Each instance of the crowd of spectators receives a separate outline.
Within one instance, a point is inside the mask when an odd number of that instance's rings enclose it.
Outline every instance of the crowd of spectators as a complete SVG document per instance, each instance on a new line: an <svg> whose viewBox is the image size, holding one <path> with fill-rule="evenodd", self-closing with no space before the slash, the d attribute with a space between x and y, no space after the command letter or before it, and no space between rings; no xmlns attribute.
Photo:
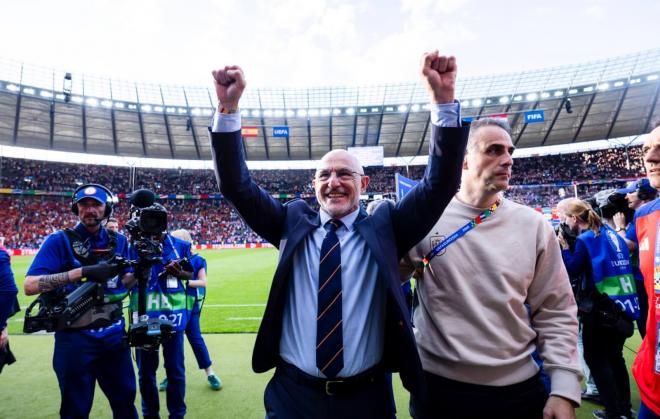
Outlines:
<svg viewBox="0 0 660 419"><path fill-rule="evenodd" d="M640 147L628 147L576 153L515 158L510 190L505 194L508 198L533 207L551 207L564 197L574 195L576 187L579 197L586 197L604 189L621 187L627 179L644 176ZM79 183L102 183L117 193L127 193L134 189L147 188L159 194L198 195L219 193L212 170L136 168L62 163L0 157L0 188L54 192L69 192ZM0 194L0 204L3 216L0 220L0 233L5 235L8 247L38 248L45 236L57 229L73 225L76 219L70 211L70 200L65 197L18 194ZM169 211L169 226L171 230L183 228L191 231L197 243L237 244L262 240L248 228L232 207L221 199L163 200ZM313 169L299 170L252 170L251 174L257 183L273 194L285 194L302 195L313 201ZM367 167L364 172L371 177L369 191L381 194L393 194L395 190L394 174L398 172L409 178L420 179L426 166L389 167ZM128 203L122 200L114 212L121 225L128 219Z"/></svg>

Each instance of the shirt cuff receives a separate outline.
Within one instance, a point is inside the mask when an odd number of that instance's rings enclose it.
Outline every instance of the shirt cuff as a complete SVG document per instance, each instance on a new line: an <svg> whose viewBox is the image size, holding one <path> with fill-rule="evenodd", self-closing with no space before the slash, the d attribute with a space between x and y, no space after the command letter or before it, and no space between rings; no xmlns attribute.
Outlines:
<svg viewBox="0 0 660 419"><path fill-rule="evenodd" d="M241 116L240 111L232 114L222 114L216 111L213 118L212 128L212 132L217 133L222 133L239 131L241 128Z"/></svg>
<svg viewBox="0 0 660 419"><path fill-rule="evenodd" d="M431 122L438 127L461 127L460 116L460 103L456 99L453 103L439 104L430 104L431 118Z"/></svg>

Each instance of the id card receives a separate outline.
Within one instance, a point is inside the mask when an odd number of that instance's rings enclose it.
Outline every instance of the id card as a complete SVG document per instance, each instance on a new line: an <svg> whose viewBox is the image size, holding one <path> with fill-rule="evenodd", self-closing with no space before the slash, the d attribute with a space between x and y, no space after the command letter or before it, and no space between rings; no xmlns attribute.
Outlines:
<svg viewBox="0 0 660 419"><path fill-rule="evenodd" d="M177 278L171 275L170 274L167 278L167 282L166 282L168 290L169 289L178 288L178 282Z"/></svg>

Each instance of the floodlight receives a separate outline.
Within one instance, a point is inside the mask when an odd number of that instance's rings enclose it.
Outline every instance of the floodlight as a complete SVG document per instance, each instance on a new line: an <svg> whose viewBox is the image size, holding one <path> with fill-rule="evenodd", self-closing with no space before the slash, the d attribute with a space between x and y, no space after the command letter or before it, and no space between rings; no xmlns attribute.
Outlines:
<svg viewBox="0 0 660 419"><path fill-rule="evenodd" d="M128 109L132 110L136 110L137 109L137 105L133 104L129 104L127 105Z"/></svg>
<svg viewBox="0 0 660 419"><path fill-rule="evenodd" d="M46 91L42 90L41 92L40 90L40 96L48 98L52 98L53 96L52 92L48 91Z"/></svg>
<svg viewBox="0 0 660 419"><path fill-rule="evenodd" d="M345 110L346 114L353 115L355 113L355 109L353 108L348 108Z"/></svg>
<svg viewBox="0 0 660 419"><path fill-rule="evenodd" d="M597 86L598 91L599 90L603 91L609 89L609 83L603 83Z"/></svg>
<svg viewBox="0 0 660 419"><path fill-rule="evenodd" d="M570 89L568 93L570 94L574 94L578 93L578 90L574 88L572 89Z"/></svg>
<svg viewBox="0 0 660 419"><path fill-rule="evenodd" d="M202 110L202 114L206 116L212 115L215 112L213 111L215 110L206 108Z"/></svg>
<svg viewBox="0 0 660 419"><path fill-rule="evenodd" d="M114 106L119 109L123 109L125 108L125 104L120 102L116 102L115 101Z"/></svg>
<svg viewBox="0 0 660 419"><path fill-rule="evenodd" d="M564 92L562 91L555 91L554 93L554 97L560 97L564 95Z"/></svg>
<svg viewBox="0 0 660 419"><path fill-rule="evenodd" d="M241 111L241 116L248 116L249 114L249 110L245 109L244 109L242 110Z"/></svg>
<svg viewBox="0 0 660 419"><path fill-rule="evenodd" d="M65 100L65 95L63 94L56 94L55 97L56 99L61 100Z"/></svg>
<svg viewBox="0 0 660 419"><path fill-rule="evenodd" d="M191 110L191 114L196 116L201 114L201 109L197 108L195 108Z"/></svg>
<svg viewBox="0 0 660 419"><path fill-rule="evenodd" d="M375 113L380 112L380 109L376 107L372 107L371 110L371 112Z"/></svg>
<svg viewBox="0 0 660 419"><path fill-rule="evenodd" d="M19 87L13 84L10 84L6 85L7 90L15 92L17 92L21 89Z"/></svg>
<svg viewBox="0 0 660 419"><path fill-rule="evenodd" d="M283 110L275 110L274 113L275 117L283 117L285 113L284 112Z"/></svg>
<svg viewBox="0 0 660 419"><path fill-rule="evenodd" d="M254 111L253 109L251 113L253 117L258 117L262 114L261 113L259 110L255 109Z"/></svg>
<svg viewBox="0 0 660 419"><path fill-rule="evenodd" d="M300 117L306 117L307 115L307 110L303 109L299 109L297 112L297 116Z"/></svg>
<svg viewBox="0 0 660 419"><path fill-rule="evenodd" d="M99 105L99 101L95 98L88 98L86 101L87 105L93 106L97 106Z"/></svg>
<svg viewBox="0 0 660 419"><path fill-rule="evenodd" d="M271 117L273 115L273 111L271 110L265 110L263 113L264 116L267 117Z"/></svg>
<svg viewBox="0 0 660 419"><path fill-rule="evenodd" d="M430 110L431 107L430 104L426 103L428 104L424 104L422 107L422 109L426 110Z"/></svg>
<svg viewBox="0 0 660 419"><path fill-rule="evenodd" d="M535 93L530 93L526 95L526 100L531 101L533 101L537 99L538 95Z"/></svg>
<svg viewBox="0 0 660 419"><path fill-rule="evenodd" d="M319 110L317 109L311 109L310 111L309 109L308 115L311 117L315 117L319 115Z"/></svg>
<svg viewBox="0 0 660 419"><path fill-rule="evenodd" d="M516 101L522 101L523 97L522 95L517 95L515 96L514 96L513 100Z"/></svg>
<svg viewBox="0 0 660 419"><path fill-rule="evenodd" d="M29 87L25 87L27 88L23 88L23 92L28 94L33 95L36 93L34 89Z"/></svg>
<svg viewBox="0 0 660 419"><path fill-rule="evenodd" d="M474 99L472 102L472 106L477 107L481 106L483 102L481 99Z"/></svg>
<svg viewBox="0 0 660 419"><path fill-rule="evenodd" d="M505 104L509 102L509 97L504 96L499 98L499 103L501 104Z"/></svg>
<svg viewBox="0 0 660 419"><path fill-rule="evenodd" d="M289 110L286 111L286 113L287 117L291 117L295 116L295 112L294 111L289 109Z"/></svg>
<svg viewBox="0 0 660 419"><path fill-rule="evenodd" d="M330 110L328 109L321 109L320 112L321 115L324 116L329 116L330 114Z"/></svg>
<svg viewBox="0 0 660 419"><path fill-rule="evenodd" d="M141 110L144 112L151 112L152 110L152 106L150 105L141 105Z"/></svg>
<svg viewBox="0 0 660 419"><path fill-rule="evenodd" d="M179 114L186 114L188 113L188 109L186 108L178 108L177 110Z"/></svg>
<svg viewBox="0 0 660 419"><path fill-rule="evenodd" d="M647 81L650 81L657 80L659 76L655 74L654 75L650 75L647 77Z"/></svg>
<svg viewBox="0 0 660 419"><path fill-rule="evenodd" d="M624 82L622 81L618 81L614 83L614 87L620 87L624 85Z"/></svg>
<svg viewBox="0 0 660 419"><path fill-rule="evenodd" d="M341 113L341 109L335 108L332 111L333 115L340 115Z"/></svg>
<svg viewBox="0 0 660 419"><path fill-rule="evenodd" d="M550 97L550 93L546 92L542 92L541 94L541 98L545 99Z"/></svg>
<svg viewBox="0 0 660 419"><path fill-rule="evenodd" d="M594 87L592 86L588 86L583 89L584 92L592 92L594 89Z"/></svg>
<svg viewBox="0 0 660 419"><path fill-rule="evenodd" d="M415 104L411 106L411 111L414 112L418 112L420 108L420 105L419 104Z"/></svg>
<svg viewBox="0 0 660 419"><path fill-rule="evenodd" d="M113 106L113 102L109 100L105 100L101 101L101 106L107 107L110 108Z"/></svg>
<svg viewBox="0 0 660 419"><path fill-rule="evenodd" d="M641 79L639 78L634 78L636 79L631 79L629 83L631 84L635 84L641 82Z"/></svg>
<svg viewBox="0 0 660 419"><path fill-rule="evenodd" d="M75 97L71 97L71 99L69 99L77 103L81 103L85 100L82 97L78 96L73 96Z"/></svg>
<svg viewBox="0 0 660 419"><path fill-rule="evenodd" d="M404 113L408 111L408 107L405 105L401 105L396 109L400 112Z"/></svg>
<svg viewBox="0 0 660 419"><path fill-rule="evenodd" d="M361 113L367 113L368 111L368 109L366 108L360 108L359 111Z"/></svg>
<svg viewBox="0 0 660 419"><path fill-rule="evenodd" d="M162 113L163 113L164 109L162 106L156 106L153 108L155 112Z"/></svg>

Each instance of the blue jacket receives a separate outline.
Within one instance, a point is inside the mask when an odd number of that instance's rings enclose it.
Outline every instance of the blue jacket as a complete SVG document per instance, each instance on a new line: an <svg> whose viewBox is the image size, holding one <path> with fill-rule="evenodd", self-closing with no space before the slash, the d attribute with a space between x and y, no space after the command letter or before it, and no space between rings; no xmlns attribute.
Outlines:
<svg viewBox="0 0 660 419"><path fill-rule="evenodd" d="M370 216L362 209L355 226L358 232L364 239L377 263L379 270L379 280L383 281L387 290L387 300L384 351L381 363L388 371L399 371L404 386L419 397L423 397L423 373L410 323L405 300L400 285L398 263L402 256L428 233L456 192L460 183L461 169L469 128L437 128L433 126L428 167L424 179L395 205L387 204ZM250 227L258 234L280 250L280 257L273 280L265 312L256 339L252 361L253 371L264 372L276 366L279 360L279 347L282 330L283 312L289 280L292 276L292 264L294 253L307 236L320 226L320 215L303 200L294 200L284 204L272 197L251 180L246 164L240 131L230 133L212 133L212 150L217 178L223 195L233 204Z"/></svg>

